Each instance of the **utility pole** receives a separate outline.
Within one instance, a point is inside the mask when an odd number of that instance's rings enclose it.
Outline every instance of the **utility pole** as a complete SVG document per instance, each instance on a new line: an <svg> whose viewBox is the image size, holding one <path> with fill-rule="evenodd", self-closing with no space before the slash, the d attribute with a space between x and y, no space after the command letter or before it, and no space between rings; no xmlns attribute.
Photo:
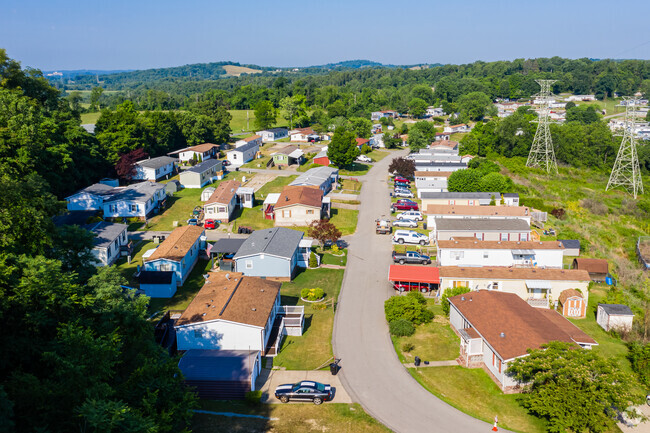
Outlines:
<svg viewBox="0 0 650 433"><path fill-rule="evenodd" d="M553 123L549 118L550 112L550 106L552 97L551 90L551 85L557 80L535 80L541 86L541 91L535 96L541 101L538 120L538 125L528 158L526 165L528 167L535 167L544 169L548 173L553 172L557 174L558 170L551 136L548 124Z"/></svg>
<svg viewBox="0 0 650 433"><path fill-rule="evenodd" d="M623 137L606 189L607 190L621 186L634 196L635 200L639 194L643 194L643 185L638 158L636 141L635 137L636 109L640 104L638 100L632 97L624 98L626 106L625 120L623 133Z"/></svg>
<svg viewBox="0 0 650 433"><path fill-rule="evenodd" d="M249 125L249 110L247 110L247 131L249 131L250 130Z"/></svg>

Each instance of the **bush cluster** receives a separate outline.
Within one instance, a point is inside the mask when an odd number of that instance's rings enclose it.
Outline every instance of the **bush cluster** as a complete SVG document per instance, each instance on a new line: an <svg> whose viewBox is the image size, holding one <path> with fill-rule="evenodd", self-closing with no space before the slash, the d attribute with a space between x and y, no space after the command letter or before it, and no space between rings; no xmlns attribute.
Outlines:
<svg viewBox="0 0 650 433"><path fill-rule="evenodd" d="M410 336L414 334L415 330L414 324L405 319L397 319L389 322L389 330L390 334L396 336L401 337L406 336Z"/></svg>
<svg viewBox="0 0 650 433"><path fill-rule="evenodd" d="M303 288L301 291L301 298L311 301L315 301L323 298L325 294L324 293L323 289L319 288L313 288L311 289L307 288Z"/></svg>
<svg viewBox="0 0 650 433"><path fill-rule="evenodd" d="M414 325L430 322L434 316L432 312L426 307L426 300L421 293L413 291L404 296L394 296L385 301L385 313L387 321L390 323L396 320L403 319L410 322Z"/></svg>

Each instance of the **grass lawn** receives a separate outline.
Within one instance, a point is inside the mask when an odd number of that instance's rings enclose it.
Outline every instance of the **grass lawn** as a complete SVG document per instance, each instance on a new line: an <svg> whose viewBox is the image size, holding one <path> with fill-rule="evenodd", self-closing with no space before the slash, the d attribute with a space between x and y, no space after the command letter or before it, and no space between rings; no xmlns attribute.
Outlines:
<svg viewBox="0 0 650 433"><path fill-rule="evenodd" d="M388 151L378 150L374 150L365 155L369 157L375 162L381 161L382 159L391 154L392 153Z"/></svg>
<svg viewBox="0 0 650 433"><path fill-rule="evenodd" d="M297 175L293 175L291 176L279 176L272 180L268 182L263 186L256 192L256 198L263 202L264 198L270 193L280 193L284 187L290 183L297 178Z"/></svg>
<svg viewBox="0 0 650 433"><path fill-rule="evenodd" d="M239 133L249 131L256 131L254 110L228 110L232 117L230 124L233 133ZM274 127L288 127L288 122L286 122L282 116L282 112L279 112L277 117L278 123ZM247 111L248 113L248 123L247 120Z"/></svg>
<svg viewBox="0 0 650 433"><path fill-rule="evenodd" d="M330 269L321 268L305 270L295 277L293 281L283 283L281 290L282 305L305 305L305 327L303 335L298 337L287 336L283 341L279 354L273 359L273 365L284 367L291 370L308 370L315 369L333 356L331 340L334 318L334 312L329 303L326 309L321 310L314 308L314 304L306 303L300 299L300 291L304 288L322 288L325 292L327 301L332 298L337 299L341 286L344 273L343 269Z"/></svg>
<svg viewBox="0 0 650 433"><path fill-rule="evenodd" d="M195 414L192 421L191 429L196 433L238 432L256 433L277 432L337 432L382 433L390 431L371 417L357 404L328 403L318 406L311 404L275 404L251 406L241 401L208 401L202 400L200 404L200 409L208 411L255 415L271 418L278 420L268 420L256 418L236 417L230 417L208 414Z"/></svg>
<svg viewBox="0 0 650 433"><path fill-rule="evenodd" d="M267 163L271 160L271 156L264 156L261 158L252 160L242 165L242 168L255 168L266 169L267 167ZM271 168L273 167L269 167L267 168Z"/></svg>
<svg viewBox="0 0 650 433"><path fill-rule="evenodd" d="M97 121L101 114L100 112L93 112L91 113L83 113L80 115L81 119L81 124L95 124Z"/></svg>
<svg viewBox="0 0 650 433"><path fill-rule="evenodd" d="M343 237L344 236L352 234L356 231L359 210L346 209L342 209L332 208L330 222L334 224L341 232Z"/></svg>
<svg viewBox="0 0 650 433"><path fill-rule="evenodd" d="M361 176L367 174L371 167L370 165L361 163L353 162L350 166L346 166L345 169L339 169L339 175L352 176Z"/></svg>
<svg viewBox="0 0 650 433"><path fill-rule="evenodd" d="M133 285L137 284L137 280L134 276L138 265L142 267L143 265L142 255L147 251L151 249L156 248L158 244L155 244L151 241L141 241L134 244L134 254L132 258L131 263L127 263L126 257L121 257L116 263L117 268L122 275L128 282L128 284Z"/></svg>
<svg viewBox="0 0 650 433"><path fill-rule="evenodd" d="M347 179L340 179L341 188L335 192L349 193L354 194L360 194L361 189L363 184L357 180Z"/></svg>
<svg viewBox="0 0 650 433"><path fill-rule="evenodd" d="M185 225L187 220L191 215L194 208L203 204L200 199L202 191L209 186L215 187L224 180L241 180L244 175L249 179L255 175L239 172L228 172L222 181L215 182L202 188L185 188L179 191L172 196L167 198L167 208L159 215L155 216L148 221L148 226L144 229L149 230L170 231L174 229L173 222L178 220L178 226Z"/></svg>
<svg viewBox="0 0 650 433"><path fill-rule="evenodd" d="M330 249L323 250L322 248L317 248L315 252L321 256L321 263L324 264L345 266L347 262L347 249L341 249L335 256Z"/></svg>
<svg viewBox="0 0 650 433"><path fill-rule="evenodd" d="M545 421L528 414L527 410L520 405L520 400L526 397L520 394L504 394L483 369L468 369L458 366L451 367L440 367L422 368L418 370L414 368L409 369L410 374L426 389L444 401L469 415L489 423L493 422L495 414L499 419L499 426L510 430L529 433L545 432Z"/></svg>
<svg viewBox="0 0 650 433"><path fill-rule="evenodd" d="M432 361L453 360L459 356L459 339L451 329L448 318L444 314L440 305L435 305L435 299L427 299L428 306L435 314L434 320L430 323L417 326L415 334L409 337L392 337L393 342L396 351L401 361L409 363L412 362L415 356L419 356L422 360ZM401 351L404 343L412 343L415 347L410 353Z"/></svg>

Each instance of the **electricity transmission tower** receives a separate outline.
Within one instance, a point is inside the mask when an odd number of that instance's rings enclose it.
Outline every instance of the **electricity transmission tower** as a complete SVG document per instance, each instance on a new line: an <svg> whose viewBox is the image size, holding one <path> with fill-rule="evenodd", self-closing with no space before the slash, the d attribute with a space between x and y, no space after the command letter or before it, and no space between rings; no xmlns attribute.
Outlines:
<svg viewBox="0 0 650 433"><path fill-rule="evenodd" d="M638 157L635 135L635 130L636 116L635 111L640 102L634 98L623 98L626 102L626 109L624 125L623 138L607 185L606 190L621 186L633 195L636 200L638 194L643 194L643 186Z"/></svg>
<svg viewBox="0 0 650 433"><path fill-rule="evenodd" d="M558 173L557 163L556 162L552 140L549 128L549 124L553 122L549 119L551 99L552 99L551 86L556 80L535 80L540 85L541 91L536 96L538 100L542 100L539 112L538 125L528 158L526 165L528 167L538 167L544 169L548 173L554 172Z"/></svg>

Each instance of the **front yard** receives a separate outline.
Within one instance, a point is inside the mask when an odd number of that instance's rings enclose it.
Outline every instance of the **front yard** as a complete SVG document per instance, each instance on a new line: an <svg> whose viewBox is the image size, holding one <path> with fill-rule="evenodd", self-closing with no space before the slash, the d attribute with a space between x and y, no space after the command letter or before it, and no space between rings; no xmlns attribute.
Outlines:
<svg viewBox="0 0 650 433"><path fill-rule="evenodd" d="M336 192L351 194L360 194L362 186L362 184L360 181L352 179L341 179L340 182L341 188L335 191Z"/></svg>
<svg viewBox="0 0 650 433"><path fill-rule="evenodd" d="M283 341L279 354L273 359L273 365L292 370L312 370L329 360L333 355L331 341L334 319L334 313L330 302L325 302L326 308L321 310L322 304L316 304L304 302L300 298L300 291L304 288L323 288L327 301L334 298L335 304L341 287L344 271L343 269L306 269L294 278L293 282L284 282L281 289L282 305L305 305L305 322L303 335L298 337L287 336Z"/></svg>
<svg viewBox="0 0 650 433"><path fill-rule="evenodd" d="M252 406L242 401L208 401L204 400L199 402L201 410L222 413L232 413L256 416L254 417L238 417L200 413L195 414L192 421L192 431L199 433L238 432L262 433L269 432L335 432L384 433L390 431L367 414L359 404L328 403L318 406L311 404L272 404Z"/></svg>

